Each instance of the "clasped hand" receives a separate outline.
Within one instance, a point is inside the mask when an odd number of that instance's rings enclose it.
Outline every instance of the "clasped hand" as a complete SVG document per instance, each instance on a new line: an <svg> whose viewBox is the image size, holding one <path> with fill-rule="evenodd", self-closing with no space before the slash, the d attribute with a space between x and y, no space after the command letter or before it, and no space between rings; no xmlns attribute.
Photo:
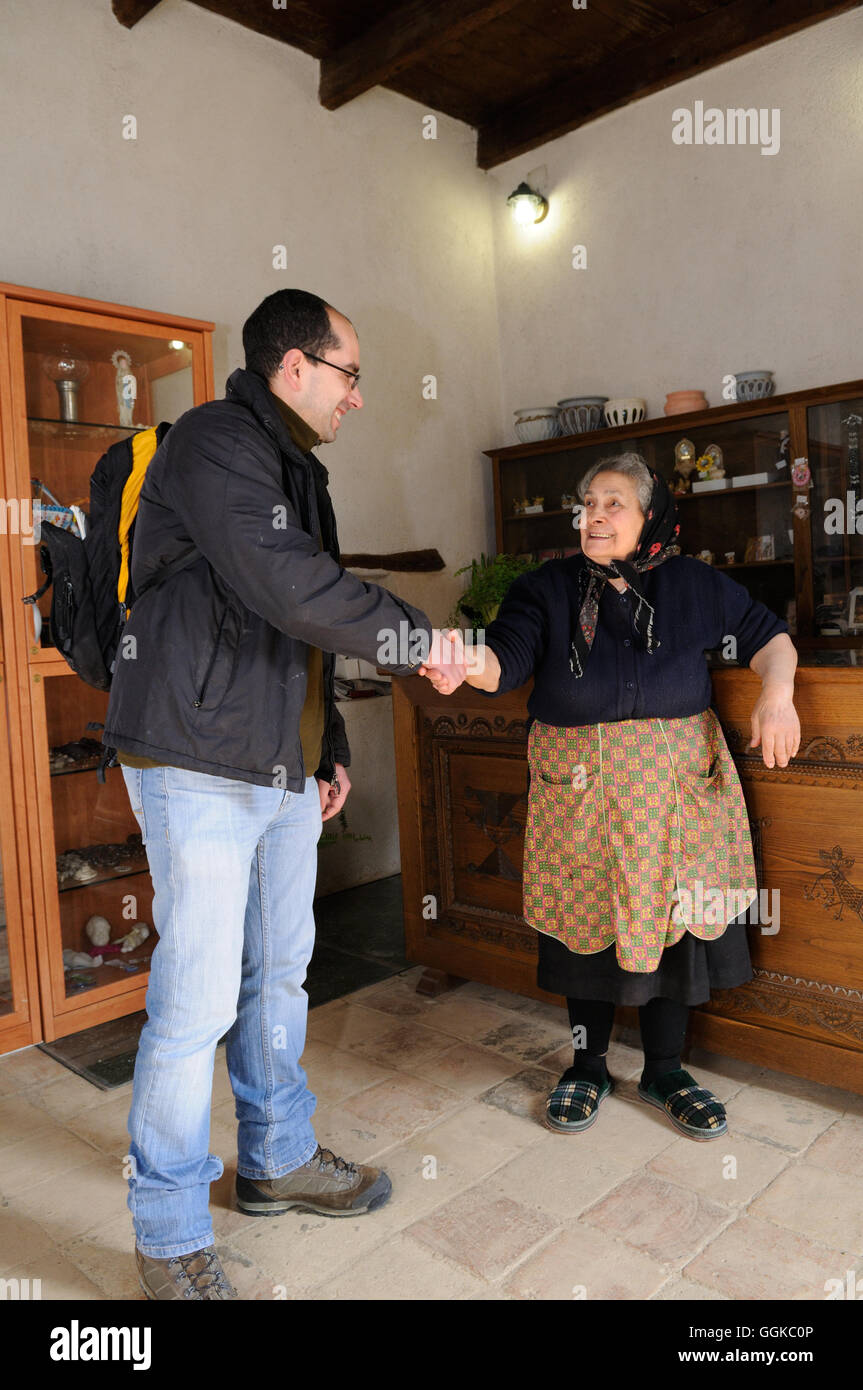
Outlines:
<svg viewBox="0 0 863 1390"><path fill-rule="evenodd" d="M457 629L442 630L434 628L428 658L419 668L419 674L428 678L438 692L447 695L454 692L478 666L479 657L476 652L465 650L461 632Z"/></svg>

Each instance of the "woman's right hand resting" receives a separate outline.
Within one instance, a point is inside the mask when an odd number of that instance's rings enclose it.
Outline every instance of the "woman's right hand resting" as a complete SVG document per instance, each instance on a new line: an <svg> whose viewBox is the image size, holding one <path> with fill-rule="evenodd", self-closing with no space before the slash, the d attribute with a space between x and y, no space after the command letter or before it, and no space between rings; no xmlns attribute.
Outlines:
<svg viewBox="0 0 863 1390"><path fill-rule="evenodd" d="M451 629L444 632L435 631L428 661L419 668L419 674L427 677L440 694L450 695L464 682L478 689L493 692L497 689L500 678L500 666L494 651L485 645L470 645L465 647L460 629Z"/></svg>

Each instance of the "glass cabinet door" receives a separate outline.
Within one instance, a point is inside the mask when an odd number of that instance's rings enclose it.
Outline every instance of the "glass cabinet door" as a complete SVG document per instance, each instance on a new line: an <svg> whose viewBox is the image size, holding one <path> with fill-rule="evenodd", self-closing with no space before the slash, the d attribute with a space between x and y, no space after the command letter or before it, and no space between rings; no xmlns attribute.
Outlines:
<svg viewBox="0 0 863 1390"><path fill-rule="evenodd" d="M5 822L0 831L0 1019L15 1012L15 1003L12 970L14 947L10 947L10 936L7 906L7 887L4 873L5 843L8 838ZM0 760L4 764L0 774L0 790L3 794L3 819L11 809L11 794L9 794L7 685L3 675L3 665L0 661Z"/></svg>
<svg viewBox="0 0 863 1390"><path fill-rule="evenodd" d="M681 553L699 558L723 570L780 617L794 626L794 537L791 503L789 418L786 411L703 426L655 437L647 459L667 478L676 497L681 528ZM703 465L715 453L719 469Z"/></svg>
<svg viewBox="0 0 863 1390"><path fill-rule="evenodd" d="M863 438L863 397L835 403L813 406L807 410L810 474L808 492L811 516L814 629L816 636L833 639L831 661L835 664L863 664L863 486L861 482L861 442Z"/></svg>
<svg viewBox="0 0 863 1390"><path fill-rule="evenodd" d="M62 316L41 306L12 307L10 311L16 317L24 368L24 400L16 402L17 448L21 507L32 506L35 532L40 518L76 530L75 507L86 513L89 505L89 478L100 457L111 444L164 421L170 423L195 404L194 362L197 333L177 338L169 330L123 321L106 328L96 315L77 313ZM50 589L38 602L39 615L31 611L34 627L34 644L42 648L52 646L47 620L51 599ZM40 586L43 578L37 559L38 550L34 535L24 559L27 582L34 581L30 593Z"/></svg>
<svg viewBox="0 0 863 1390"><path fill-rule="evenodd" d="M34 960L35 950L32 939L32 915L29 879L25 896L19 873L17 812L22 810L19 798L14 797L12 783L12 734L9 705L9 683L4 663L0 655L0 1053L25 1046L39 1036L38 986Z"/></svg>
<svg viewBox="0 0 863 1390"><path fill-rule="evenodd" d="M25 611L37 754L36 773L43 878L50 950L50 993L55 1013L141 987L156 938L152 921L152 886L139 830L130 806L120 767L108 768L101 783L96 771L103 749L100 739L110 696L78 679L52 644L48 619L52 595L51 589ZM108 446L163 421L170 423L205 397L203 333L178 331L154 324L37 304L10 302L10 339L15 357L16 338L23 369L13 384L15 460L19 498L31 500L35 524L31 536L21 535L25 593L33 594L43 582L37 541L39 517L77 533L87 525L90 475ZM129 949L128 932L137 929Z"/></svg>

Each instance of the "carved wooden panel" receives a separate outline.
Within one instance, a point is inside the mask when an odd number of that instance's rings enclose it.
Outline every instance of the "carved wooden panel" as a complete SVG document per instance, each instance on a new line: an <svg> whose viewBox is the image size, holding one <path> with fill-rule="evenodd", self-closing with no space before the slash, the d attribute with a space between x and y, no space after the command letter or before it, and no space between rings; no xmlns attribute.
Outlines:
<svg viewBox="0 0 863 1390"><path fill-rule="evenodd" d="M536 955L535 932L523 922L522 911L522 872L527 803L526 720L497 715L469 715L463 711L421 720L423 780L433 786L434 815L422 816L423 862L436 868L436 894L438 903L437 920L429 922L428 931L438 939L450 936L528 955Z"/></svg>
<svg viewBox="0 0 863 1390"><path fill-rule="evenodd" d="M740 727L726 726L724 731L740 774L750 818L761 903L772 920L751 925L748 932L755 979L736 990L715 992L702 1011L863 1050L863 818L860 795L863 785L863 736L856 734L803 736L798 754L788 768L767 769L761 757L742 753L750 737Z"/></svg>

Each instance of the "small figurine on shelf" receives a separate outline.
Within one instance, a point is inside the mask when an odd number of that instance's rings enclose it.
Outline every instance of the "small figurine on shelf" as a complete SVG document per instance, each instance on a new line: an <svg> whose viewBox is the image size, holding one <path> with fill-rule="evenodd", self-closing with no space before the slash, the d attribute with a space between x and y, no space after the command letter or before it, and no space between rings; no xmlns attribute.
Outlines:
<svg viewBox="0 0 863 1390"><path fill-rule="evenodd" d="M137 379L131 371L131 355L123 349L116 349L111 356L111 361L116 369L115 385L119 422L120 426L133 427L133 413L137 395Z"/></svg>
<svg viewBox="0 0 863 1390"><path fill-rule="evenodd" d="M712 476L715 480L726 476L723 460L723 453L720 447L714 444L709 444L704 451L704 456L713 460Z"/></svg>
<svg viewBox="0 0 863 1390"><path fill-rule="evenodd" d="M863 417L852 413L841 422L848 427L848 486L855 495L860 488L861 480L861 472L859 438L859 427L863 422Z"/></svg>
<svg viewBox="0 0 863 1390"><path fill-rule="evenodd" d="M524 511L525 501L527 499L518 499L514 498L512 504L514 515L519 515Z"/></svg>
<svg viewBox="0 0 863 1390"><path fill-rule="evenodd" d="M694 557L710 565L714 565L714 553L708 549L703 549Z"/></svg>
<svg viewBox="0 0 863 1390"><path fill-rule="evenodd" d="M560 505L563 510L572 510L577 503L577 496L568 492L561 493Z"/></svg>
<svg viewBox="0 0 863 1390"><path fill-rule="evenodd" d="M524 511L527 513L531 513L542 512L544 509L544 496L535 496L529 504L524 507Z"/></svg>
<svg viewBox="0 0 863 1390"><path fill-rule="evenodd" d="M150 929L148 925L142 922L137 922L125 936L119 939L120 950L124 953L130 952L143 942L150 934Z"/></svg>
<svg viewBox="0 0 863 1390"><path fill-rule="evenodd" d="M106 946L110 940L110 924L107 919L100 915L92 915L85 924L85 932L92 944L99 946Z"/></svg>
<svg viewBox="0 0 863 1390"><path fill-rule="evenodd" d="M790 435L787 429L780 430L780 437L778 457L775 461L775 467L777 470L787 467L790 461Z"/></svg>
<svg viewBox="0 0 863 1390"><path fill-rule="evenodd" d="M63 949L62 954L64 969L73 969L79 967L97 967L103 965L103 957L99 955L92 956L84 952L79 952L69 949Z"/></svg>
<svg viewBox="0 0 863 1390"><path fill-rule="evenodd" d="M696 461L696 466L700 480L712 480L724 478L725 472L721 450L716 445L710 445Z"/></svg>
<svg viewBox="0 0 863 1390"><path fill-rule="evenodd" d="M691 488L690 476L695 466L695 446L691 440L683 437L675 447L675 466L671 479L673 495L683 495L690 492Z"/></svg>

